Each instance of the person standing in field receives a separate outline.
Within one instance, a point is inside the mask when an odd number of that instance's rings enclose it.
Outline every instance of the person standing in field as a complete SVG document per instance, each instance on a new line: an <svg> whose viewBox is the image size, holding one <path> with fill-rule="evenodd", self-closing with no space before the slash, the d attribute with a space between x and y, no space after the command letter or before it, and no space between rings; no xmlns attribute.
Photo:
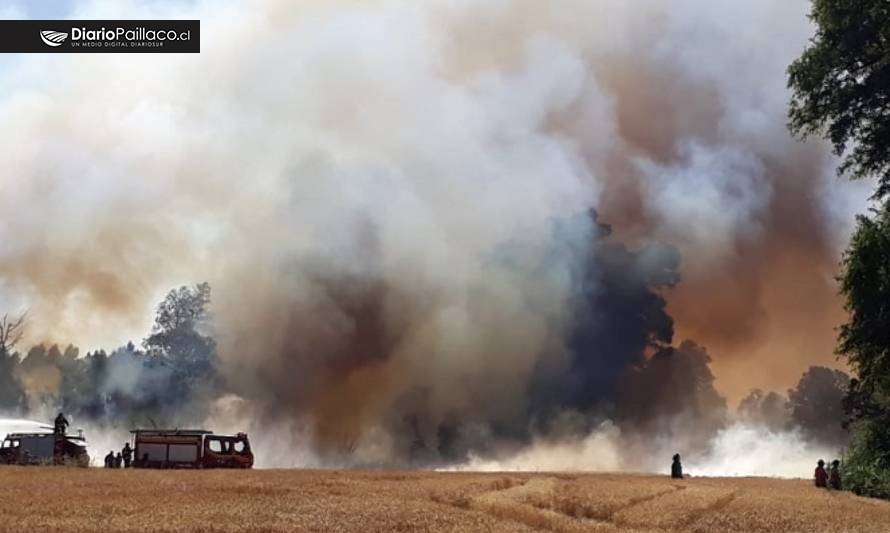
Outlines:
<svg viewBox="0 0 890 533"><path fill-rule="evenodd" d="M822 488L827 488L827 483L828 477L826 472L824 468L824 462L821 458L817 463L814 476L815 486Z"/></svg>
<svg viewBox="0 0 890 533"><path fill-rule="evenodd" d="M680 460L680 455L676 453L673 457L673 461L671 467L671 477L677 479L683 479L682 466Z"/></svg>
<svg viewBox="0 0 890 533"><path fill-rule="evenodd" d="M106 455L104 459L105 467L106 468L113 468L114 462L114 452L109 450L109 454Z"/></svg>
<svg viewBox="0 0 890 533"><path fill-rule="evenodd" d="M841 490L842 487L841 478L839 467L839 460L836 459L832 461L829 472L829 478L828 482L830 489Z"/></svg>
<svg viewBox="0 0 890 533"><path fill-rule="evenodd" d="M122 457L124 466L124 468L131 468L131 463L133 451L128 442L126 442L121 452Z"/></svg>

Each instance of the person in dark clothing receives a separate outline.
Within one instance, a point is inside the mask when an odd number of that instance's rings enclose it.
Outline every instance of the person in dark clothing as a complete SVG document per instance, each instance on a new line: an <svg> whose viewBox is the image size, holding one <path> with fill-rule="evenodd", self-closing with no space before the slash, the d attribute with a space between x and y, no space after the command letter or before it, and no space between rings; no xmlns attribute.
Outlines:
<svg viewBox="0 0 890 533"><path fill-rule="evenodd" d="M122 453L118 452L113 461L114 462L113 467L116 468L121 468L123 462L122 457Z"/></svg>
<svg viewBox="0 0 890 533"><path fill-rule="evenodd" d="M677 479L683 479L682 466L680 460L680 455L676 453L673 457L673 461L671 467L671 477Z"/></svg>
<svg viewBox="0 0 890 533"><path fill-rule="evenodd" d="M829 471L829 481L828 481L830 489L840 490L842 489L841 476L839 468L839 460L836 459L832 461Z"/></svg>
<svg viewBox="0 0 890 533"><path fill-rule="evenodd" d="M109 454L106 455L104 459L105 464L105 468L113 468L114 464L114 452L110 450Z"/></svg>
<svg viewBox="0 0 890 533"><path fill-rule="evenodd" d="M818 460L814 475L815 486L821 488L827 488L827 481L828 477L826 472L824 468L824 460Z"/></svg>
<svg viewBox="0 0 890 533"><path fill-rule="evenodd" d="M68 420L64 416L62 412L59 412L54 422L54 433L58 435L64 435L67 433L67 429L70 424Z"/></svg>
<svg viewBox="0 0 890 533"><path fill-rule="evenodd" d="M124 446L121 452L122 457L124 466L124 468L130 468L131 464L133 451L128 442Z"/></svg>

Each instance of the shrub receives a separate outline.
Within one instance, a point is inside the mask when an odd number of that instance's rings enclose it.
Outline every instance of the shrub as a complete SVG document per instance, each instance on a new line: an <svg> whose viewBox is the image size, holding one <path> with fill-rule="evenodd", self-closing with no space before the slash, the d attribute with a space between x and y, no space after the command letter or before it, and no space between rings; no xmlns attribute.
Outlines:
<svg viewBox="0 0 890 533"><path fill-rule="evenodd" d="M887 428L878 427L871 422L861 421L855 424L854 430L855 440L844 457L843 474L843 480L844 488L850 490L859 495L890 499L890 458L879 443L886 437Z"/></svg>

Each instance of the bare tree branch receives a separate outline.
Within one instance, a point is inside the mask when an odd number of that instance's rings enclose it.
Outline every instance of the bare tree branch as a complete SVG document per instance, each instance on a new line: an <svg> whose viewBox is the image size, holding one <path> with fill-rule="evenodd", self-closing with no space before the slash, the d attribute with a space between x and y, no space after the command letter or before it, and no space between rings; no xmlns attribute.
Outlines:
<svg viewBox="0 0 890 533"><path fill-rule="evenodd" d="M24 326L27 313L25 313L16 318L11 318L5 313L0 320L0 353L5 355L11 353L15 346L21 341L24 331Z"/></svg>

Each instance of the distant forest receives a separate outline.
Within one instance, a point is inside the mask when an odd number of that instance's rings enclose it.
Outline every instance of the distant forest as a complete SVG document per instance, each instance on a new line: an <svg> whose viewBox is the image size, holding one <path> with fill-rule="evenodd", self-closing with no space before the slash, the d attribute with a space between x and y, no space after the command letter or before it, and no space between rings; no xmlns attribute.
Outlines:
<svg viewBox="0 0 890 533"><path fill-rule="evenodd" d="M203 333L210 299L210 285L204 283L191 287L183 287L170 291L158 307L153 328L138 347L131 342L108 353L101 349L81 356L79 349L70 345L64 348L40 344L18 352L27 316L12 318L5 316L0 319L0 412L22 416L51 416L57 410L70 414L74 420L114 424L126 423L173 422L172 418L200 416L203 408L201 400L214 392L218 384L216 345L211 337Z"/></svg>

